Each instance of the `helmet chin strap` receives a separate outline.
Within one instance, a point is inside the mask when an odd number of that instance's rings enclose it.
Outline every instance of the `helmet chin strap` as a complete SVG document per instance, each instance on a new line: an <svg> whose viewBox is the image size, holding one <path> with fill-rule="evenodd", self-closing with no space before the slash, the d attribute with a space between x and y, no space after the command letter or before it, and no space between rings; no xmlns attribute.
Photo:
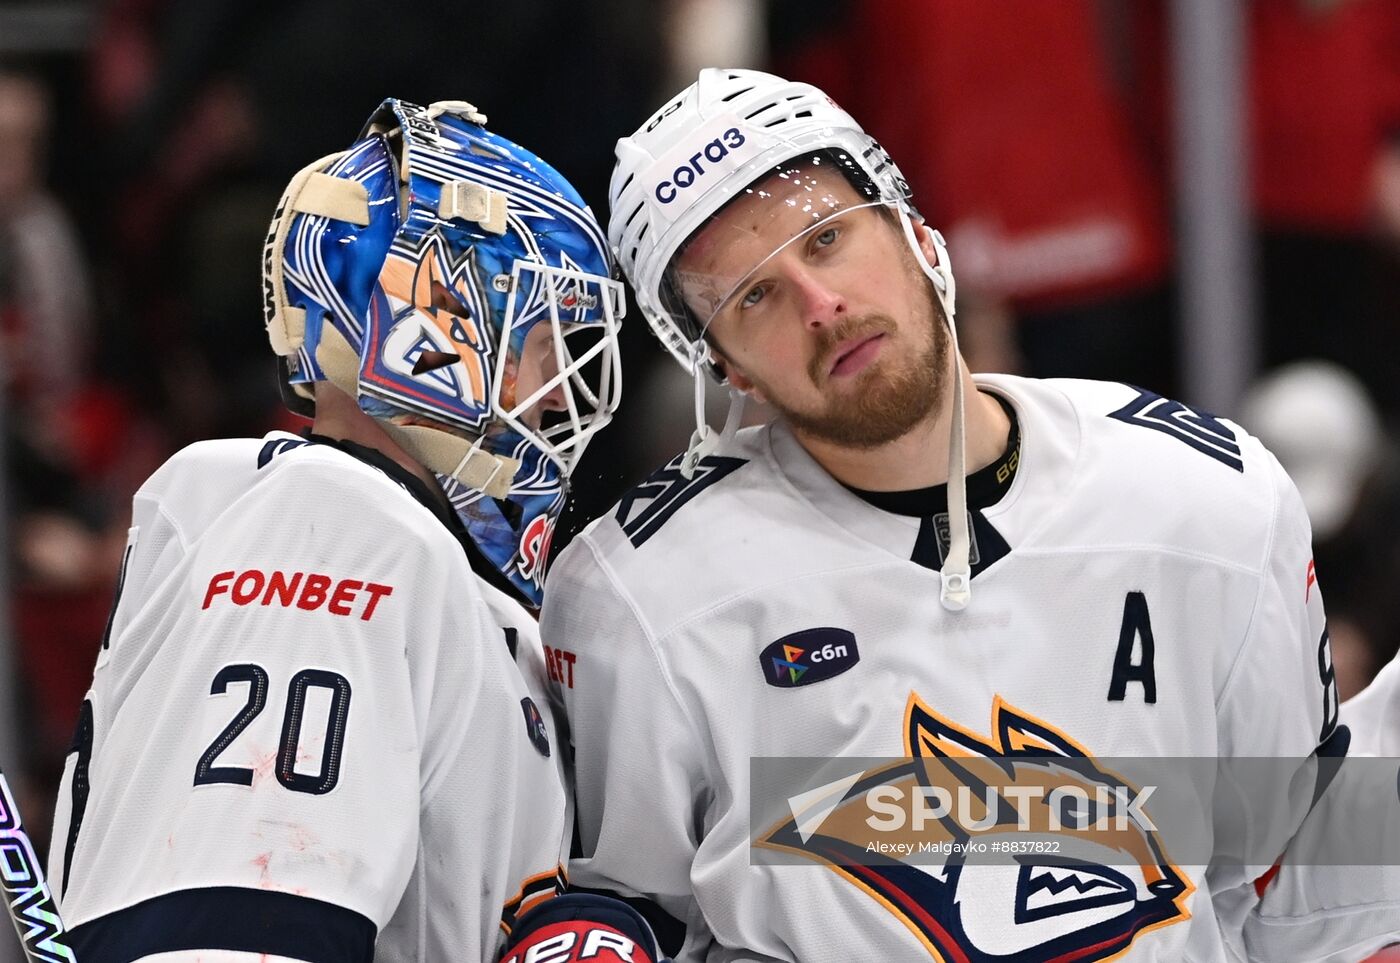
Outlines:
<svg viewBox="0 0 1400 963"><path fill-rule="evenodd" d="M400 425L386 420L376 419L381 429L411 457L432 471L449 476L470 487L496 498L507 498L515 476L521 465L520 461L480 449L481 438L468 439L425 425ZM327 379L352 398L359 398L359 354L330 322L324 320L315 357Z"/></svg>
<svg viewBox="0 0 1400 963"><path fill-rule="evenodd" d="M706 368L711 359L708 346L702 339L690 347L696 426L681 462L680 472L687 481L693 479L695 470L703 458L731 442L740 427L745 403L745 395L732 387L728 389L729 405L725 423L720 433L716 434L708 424L705 408L706 386L707 377Z"/></svg>
<svg viewBox="0 0 1400 963"><path fill-rule="evenodd" d="M947 487L950 534L948 551L941 570L941 602L946 609L954 612L966 607L971 598L970 573L970 535L966 500L964 389L958 357L956 331L949 319L954 351L954 379L952 417L950 429L949 478Z"/></svg>
<svg viewBox="0 0 1400 963"><path fill-rule="evenodd" d="M947 492L949 523L949 543L941 571L941 603L948 611L960 611L969 604L971 597L970 549L971 541L966 498L965 435L965 399L954 313L955 286L945 242L940 232L932 230L931 235L938 258L937 265L930 265L920 245L909 211L900 206L899 217L905 236L920 266L935 287L946 319L953 350L953 399L951 416Z"/></svg>
<svg viewBox="0 0 1400 963"><path fill-rule="evenodd" d="M692 346L692 378L696 427L691 437L680 466L680 472L687 481L691 480L700 461L718 448L718 438L707 423L705 408L706 376L702 366L707 352L702 342Z"/></svg>

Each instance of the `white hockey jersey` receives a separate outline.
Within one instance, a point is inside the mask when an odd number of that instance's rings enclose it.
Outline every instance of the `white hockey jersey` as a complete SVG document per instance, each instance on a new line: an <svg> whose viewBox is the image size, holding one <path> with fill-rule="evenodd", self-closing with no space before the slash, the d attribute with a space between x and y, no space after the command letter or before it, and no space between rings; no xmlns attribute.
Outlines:
<svg viewBox="0 0 1400 963"><path fill-rule="evenodd" d="M1333 730L1337 708L1305 514L1295 491L1271 455L1235 425L1121 384L984 377L979 386L1011 403L1023 434L1014 479L998 500L976 511L971 605L955 613L940 605L938 571L912 561L932 521L880 511L827 476L780 424L745 432L686 481L673 461L570 544L551 573L542 625L553 686L567 713L575 750L578 833L571 883L648 898L685 930L678 960L838 962L857 959L974 961L1307 959L1327 954L1306 926L1268 931L1267 948L1251 949L1245 923L1265 912L1252 884L1275 857L1237 867L1177 864L1169 840L1152 840L1161 864L1051 873L1015 865L980 874L888 860L858 869L817 855L774 866L755 856L750 811L755 769L763 760L815 757L909 757L938 742L1029 757L1063 749L1096 758L1272 756L1302 764ZM1400 918L1394 906L1330 918L1329 943L1360 955ZM1216 800L1224 813L1253 800Z"/></svg>
<svg viewBox="0 0 1400 963"><path fill-rule="evenodd" d="M1364 690L1343 705L1343 718L1355 734L1352 749L1352 753L1376 756L1400 757L1400 657L1387 664Z"/></svg>
<svg viewBox="0 0 1400 963"><path fill-rule="evenodd" d="M263 439L200 442L175 455L138 491L120 587L60 792L50 860L52 887L82 963L140 960L440 961L493 959L517 913L559 889L568 818L536 624L519 605L474 575L459 540L410 489L417 480L385 459L381 468L335 447L276 432Z"/></svg>

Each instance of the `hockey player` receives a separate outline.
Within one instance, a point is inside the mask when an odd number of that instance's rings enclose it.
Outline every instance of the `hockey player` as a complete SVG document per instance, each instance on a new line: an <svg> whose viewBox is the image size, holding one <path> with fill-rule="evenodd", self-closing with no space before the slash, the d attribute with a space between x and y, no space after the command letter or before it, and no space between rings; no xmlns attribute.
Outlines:
<svg viewBox="0 0 1400 963"><path fill-rule="evenodd" d="M542 624L555 690L566 708L576 753L578 837L571 882L648 901L664 947L682 961L1017 960L1357 959L1400 924L1393 891L1362 907L1329 899L1292 907L1276 929L1254 886L1306 812L1306 801L1220 797L1168 815L1203 821L1197 836L1239 849L1233 865L1158 832L1135 820L1116 860L1084 854L1086 839L1051 821L1043 853L1079 843L1067 860L951 858L931 865L852 846L867 823L840 815L860 803L850 781L825 787L819 814L794 795L788 822L766 823L756 785L765 763L809 757L883 757L963 771L945 761L989 757L1021 784L1071 758L1272 756L1310 792L1308 760L1343 747L1322 606L1311 572L1308 523L1295 490L1270 454L1232 423L1125 384L971 376L956 348L953 275L942 239L910 205L910 189L884 151L820 90L755 71L710 69L617 146L609 236L642 311L662 343L696 378L698 401L708 374L779 412L773 425L717 435L701 422L688 451L650 477L567 548L553 571ZM798 854L782 866L761 858L765 849Z"/></svg>
<svg viewBox="0 0 1400 963"><path fill-rule="evenodd" d="M349 150L317 161L293 178L272 221L263 267L267 327L293 408L316 419L310 434L201 442L175 455L137 493L120 586L62 784L50 871L77 958L87 963L150 960L494 961L521 914L557 892L568 826L557 733L543 696L543 653L528 606L537 606L547 545L571 466L615 408L620 387L616 338L623 304L600 226L571 186L538 156L483 127L487 118L462 101L420 106L388 99Z"/></svg>

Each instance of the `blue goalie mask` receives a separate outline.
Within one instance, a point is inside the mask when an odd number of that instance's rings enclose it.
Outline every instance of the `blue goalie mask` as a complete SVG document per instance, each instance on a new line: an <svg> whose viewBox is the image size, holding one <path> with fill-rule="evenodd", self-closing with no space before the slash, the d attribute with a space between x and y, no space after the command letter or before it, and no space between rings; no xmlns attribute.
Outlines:
<svg viewBox="0 0 1400 963"><path fill-rule="evenodd" d="M309 410L313 382L327 380L353 397L408 453L435 473L477 548L530 604L538 606L552 531L566 495L567 479L589 439L609 421L620 397L621 379L617 337L624 304L601 227L572 186L535 154L485 129L486 118L467 103L442 101L426 108L392 99L381 104L352 148L314 163L293 177L274 216L263 259L264 307L270 340L281 357L293 408Z"/></svg>

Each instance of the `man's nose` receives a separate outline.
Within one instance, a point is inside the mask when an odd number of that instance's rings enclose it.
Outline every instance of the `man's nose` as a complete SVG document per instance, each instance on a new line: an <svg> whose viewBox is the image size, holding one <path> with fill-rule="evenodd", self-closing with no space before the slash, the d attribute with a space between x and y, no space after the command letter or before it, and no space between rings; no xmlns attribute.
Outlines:
<svg viewBox="0 0 1400 963"><path fill-rule="evenodd" d="M560 368L552 338L541 353L539 370L540 384L546 384L558 376ZM540 411L564 411L568 405L562 380L554 386L535 404Z"/></svg>
<svg viewBox="0 0 1400 963"><path fill-rule="evenodd" d="M536 408L541 411L565 411L568 407L562 382L552 387L536 404Z"/></svg>
<svg viewBox="0 0 1400 963"><path fill-rule="evenodd" d="M842 320L848 312L848 305L845 297L815 273L805 267L795 270L793 279L799 298L801 314L804 326L812 330L828 327Z"/></svg>

